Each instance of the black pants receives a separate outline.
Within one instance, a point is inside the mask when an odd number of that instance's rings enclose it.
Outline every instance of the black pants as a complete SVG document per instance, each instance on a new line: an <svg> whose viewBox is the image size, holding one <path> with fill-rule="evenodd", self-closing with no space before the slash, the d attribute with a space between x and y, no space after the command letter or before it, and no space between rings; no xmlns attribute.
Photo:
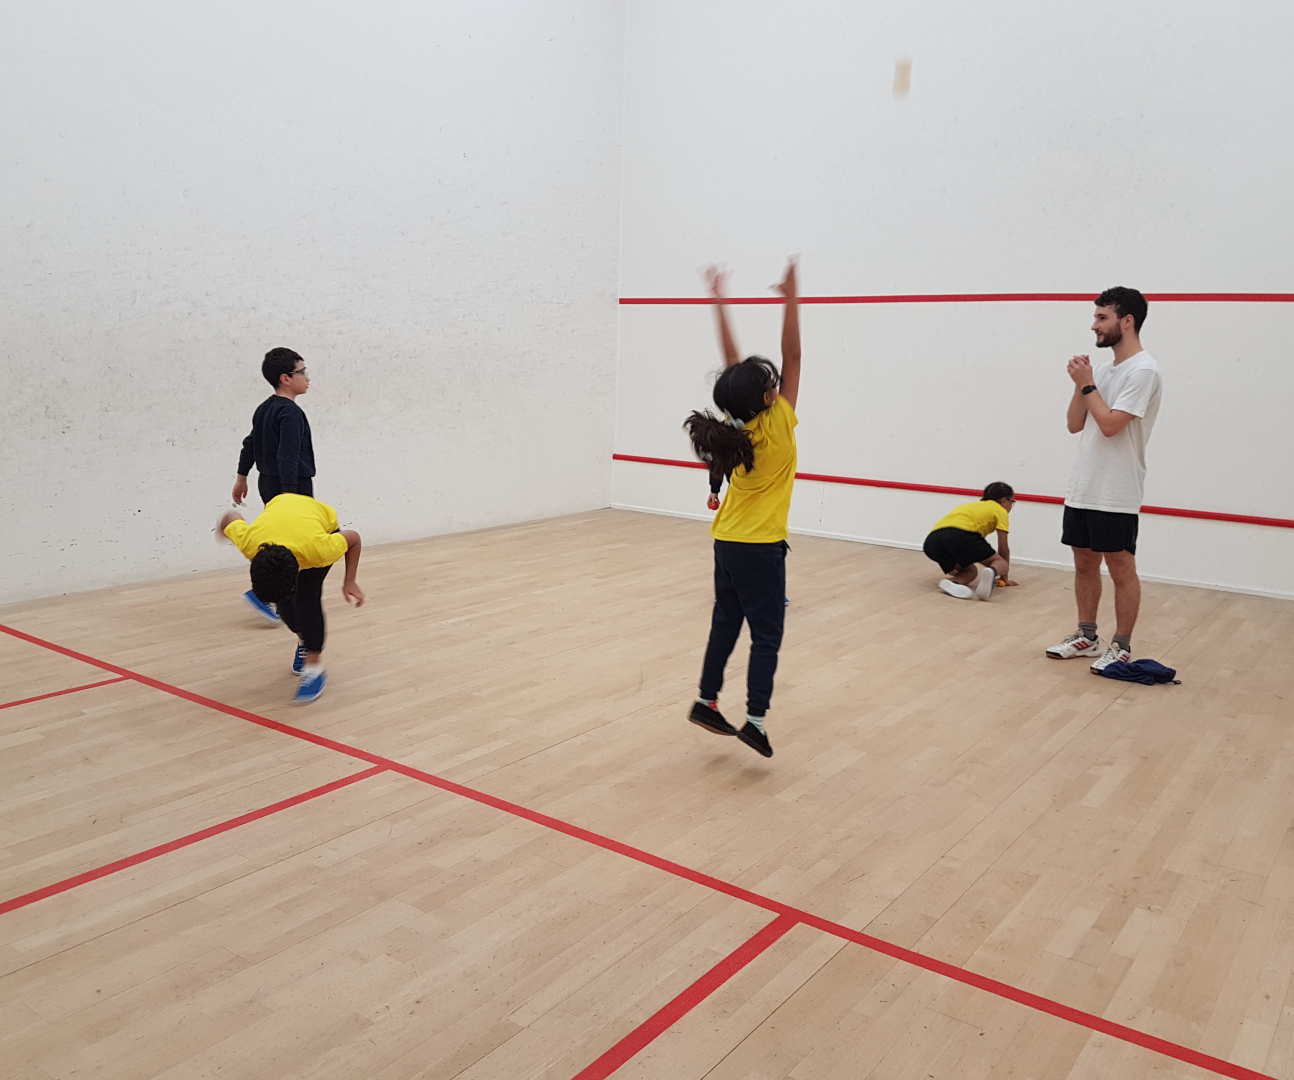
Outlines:
<svg viewBox="0 0 1294 1080"><path fill-rule="evenodd" d="M714 545L715 602L700 684L700 697L709 700L717 698L722 687L725 665L737 642L744 621L750 625L751 648L747 677L747 709L750 716L763 717L769 708L785 619L785 562L789 547L785 541L773 543L746 543L715 540Z"/></svg>
<svg viewBox="0 0 1294 1080"><path fill-rule="evenodd" d="M322 652L325 639L325 623L322 605L322 592L324 581L332 566L301 570L298 575L296 590L292 597L277 604L278 613L289 628L297 634L308 652Z"/></svg>
<svg viewBox="0 0 1294 1080"><path fill-rule="evenodd" d="M267 504L271 499L285 492L279 477L266 474L258 471L258 490L263 503ZM313 497L313 477L298 477L296 493Z"/></svg>

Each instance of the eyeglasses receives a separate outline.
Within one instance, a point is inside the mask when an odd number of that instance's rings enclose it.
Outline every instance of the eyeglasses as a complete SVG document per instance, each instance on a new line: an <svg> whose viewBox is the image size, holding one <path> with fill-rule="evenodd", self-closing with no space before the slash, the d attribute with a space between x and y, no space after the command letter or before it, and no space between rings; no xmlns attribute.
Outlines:
<svg viewBox="0 0 1294 1080"><path fill-rule="evenodd" d="M305 367L298 369L294 369L289 373L294 376L299 375L305 375L307 370Z"/></svg>

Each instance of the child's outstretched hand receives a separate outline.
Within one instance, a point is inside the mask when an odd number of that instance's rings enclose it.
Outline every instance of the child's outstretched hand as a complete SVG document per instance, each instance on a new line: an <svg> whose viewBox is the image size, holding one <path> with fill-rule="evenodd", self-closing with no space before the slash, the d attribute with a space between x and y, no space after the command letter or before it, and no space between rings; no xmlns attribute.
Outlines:
<svg viewBox="0 0 1294 1080"><path fill-rule="evenodd" d="M798 281L797 258L793 256L788 258L787 266L782 280L771 288L790 300L798 297Z"/></svg>
<svg viewBox="0 0 1294 1080"><path fill-rule="evenodd" d="M352 581L343 582L342 592L344 597L348 603L352 603L357 607L362 607L365 601L365 596L358 584Z"/></svg>
<svg viewBox="0 0 1294 1080"><path fill-rule="evenodd" d="M725 287L728 273L716 265L711 265L704 270L703 277L710 295L717 300L725 297Z"/></svg>
<svg viewBox="0 0 1294 1080"><path fill-rule="evenodd" d="M243 520L242 515L234 511L226 510L219 518L214 530L217 541L228 539L224 534L225 529L232 521L239 520Z"/></svg>
<svg viewBox="0 0 1294 1080"><path fill-rule="evenodd" d="M718 510L720 503L718 496L712 492L707 499L707 508L713 511Z"/></svg>

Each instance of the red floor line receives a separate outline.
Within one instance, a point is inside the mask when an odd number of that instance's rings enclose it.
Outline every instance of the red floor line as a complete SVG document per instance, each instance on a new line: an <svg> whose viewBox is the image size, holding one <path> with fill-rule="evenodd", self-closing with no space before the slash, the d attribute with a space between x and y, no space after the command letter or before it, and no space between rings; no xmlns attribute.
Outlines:
<svg viewBox="0 0 1294 1080"><path fill-rule="evenodd" d="M340 752L588 843L818 929L846 940L1003 998L1237 1080L1277 1080L1271 1077L1113 1022L861 932L573 824L396 761L199 695L86 655L1 624L0 632L95 666L121 674L172 695L234 717Z"/></svg>
<svg viewBox="0 0 1294 1080"><path fill-rule="evenodd" d="M974 293L842 295L806 296L799 298L802 304L865 305L884 304L937 303L1056 302L1093 302L1100 289L1090 292ZM1145 294L1147 300L1153 302L1224 303L1294 303L1294 293L1246 292L1227 293L1221 292L1160 292ZM621 297L618 303L625 306L677 306L712 305L718 302L710 297ZM726 303L733 305L766 305L783 304L783 298L774 296L724 298Z"/></svg>
<svg viewBox="0 0 1294 1080"><path fill-rule="evenodd" d="M1107 1019L897 945L805 912L799 919L806 925L896 959L1069 1022L1236 1080L1278 1080L1273 1077Z"/></svg>
<svg viewBox="0 0 1294 1080"><path fill-rule="evenodd" d="M218 701L173 685L67 648L0 623L0 631L16 638L127 678L174 696L248 722L298 738L384 768L398 768L398 763L386 758L314 733L282 723Z"/></svg>
<svg viewBox="0 0 1294 1080"><path fill-rule="evenodd" d="M791 915L779 916L735 949L654 1014L572 1078L572 1080L604 1080L658 1037L787 933L799 921Z"/></svg>
<svg viewBox="0 0 1294 1080"><path fill-rule="evenodd" d="M132 867L203 840L322 796L378 774L387 771L384 766L375 766L187 835L4 901L0 903L0 915L25 907L50 897Z"/></svg>
<svg viewBox="0 0 1294 1080"><path fill-rule="evenodd" d="M826 474L796 472L796 479L827 483L888 489L979 497L981 489L884 480ZM1219 521L1294 529L1294 519L1237 514L1202 510L1144 505L1140 512L1147 514ZM707 469L702 462L617 453L612 453L612 460L693 469ZM1064 499L1058 496L1017 493L1017 501L1056 505L1063 504Z"/></svg>
<svg viewBox="0 0 1294 1080"><path fill-rule="evenodd" d="M121 675L113 678L79 686L72 687L9 702L0 704L0 710L6 709L39 701L57 697L129 680L128 676Z"/></svg>

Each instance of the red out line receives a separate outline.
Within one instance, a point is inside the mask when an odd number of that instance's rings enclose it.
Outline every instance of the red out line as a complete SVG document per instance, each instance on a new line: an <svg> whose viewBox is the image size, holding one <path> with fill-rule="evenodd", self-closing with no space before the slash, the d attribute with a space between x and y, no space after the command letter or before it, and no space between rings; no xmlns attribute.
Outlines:
<svg viewBox="0 0 1294 1080"><path fill-rule="evenodd" d="M179 698L382 767L374 771L389 770L639 862L870 949L1025 1006L1237 1080L1278 1080L1268 1076L1063 1004L858 931L598 833L396 761L211 699L0 624L0 632L92 665L121 674ZM365 774L356 774L350 781L358 780Z"/></svg>
<svg viewBox="0 0 1294 1080"><path fill-rule="evenodd" d="M983 489L914 483L825 474L797 472L796 479L837 484L978 497ZM1140 512L1147 514L1228 522L1294 529L1294 519L1248 515L1180 508L1144 505ZM617 453L612 453L612 460L695 469L704 469L708 467L701 462ZM1017 493L1016 501L1060 505L1064 503L1063 498L1058 496Z"/></svg>
<svg viewBox="0 0 1294 1080"><path fill-rule="evenodd" d="M278 732L324 747L387 769L398 767L398 763L355 747L250 712L203 696L173 685L67 648L0 623L0 631L16 638L127 678L179 698Z"/></svg>
<svg viewBox="0 0 1294 1080"><path fill-rule="evenodd" d="M844 296L808 296L799 298L802 304L871 305L880 304L937 303L1059 302L1092 302L1101 290L1088 292L891 294ZM1240 292L1234 293L1212 292L1195 293L1181 292L1145 293L1147 301L1155 302L1218 303L1294 303L1294 293ZM712 297L620 297L619 305L712 305L719 302ZM725 303L736 305L779 305L785 302L782 297L726 297Z"/></svg>
<svg viewBox="0 0 1294 1080"><path fill-rule="evenodd" d="M803 913L799 919L806 925L909 964L1069 1022L1236 1080L1278 1080L1273 1077L1115 1022L1000 981L917 952L808 913Z"/></svg>
<svg viewBox="0 0 1294 1080"><path fill-rule="evenodd" d="M92 683L63 689L18 700L0 704L0 710L14 707L52 698L129 680L129 676L120 676Z"/></svg>
<svg viewBox="0 0 1294 1080"><path fill-rule="evenodd" d="M654 1014L572 1078L572 1080L604 1080L668 1029L787 933L799 920L789 915L782 914L730 953Z"/></svg>
<svg viewBox="0 0 1294 1080"><path fill-rule="evenodd" d="M0 903L0 915L10 912L137 865L219 834L314 799L386 771L383 766L375 766L187 835L62 880Z"/></svg>

